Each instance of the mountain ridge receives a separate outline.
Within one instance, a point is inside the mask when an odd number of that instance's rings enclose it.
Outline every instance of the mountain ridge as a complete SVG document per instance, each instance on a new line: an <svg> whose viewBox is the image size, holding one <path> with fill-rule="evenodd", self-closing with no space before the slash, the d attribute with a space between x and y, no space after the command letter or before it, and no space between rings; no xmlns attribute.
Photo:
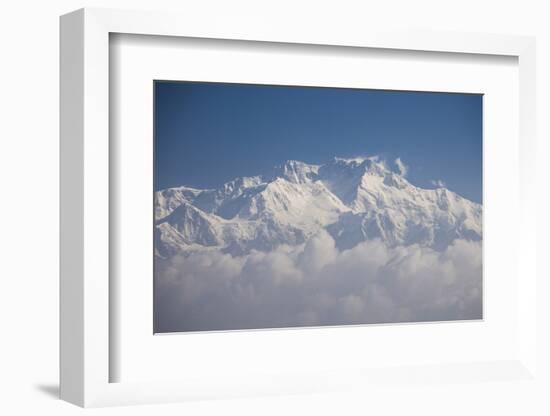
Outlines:
<svg viewBox="0 0 550 416"><path fill-rule="evenodd" d="M328 231L340 250L350 249L363 241L379 239L390 246L418 244L442 251L457 239L478 241L482 239L482 206L466 199L445 188L425 189L417 187L408 181L402 171L396 172L389 168L386 162L375 156L345 159L335 158L326 164L316 165L290 159L263 175L236 178L215 189L198 189L184 186L165 189L155 193L156 253L160 258L200 250L218 249L233 255L244 255L253 250L270 251L282 245L301 245L321 230Z"/></svg>

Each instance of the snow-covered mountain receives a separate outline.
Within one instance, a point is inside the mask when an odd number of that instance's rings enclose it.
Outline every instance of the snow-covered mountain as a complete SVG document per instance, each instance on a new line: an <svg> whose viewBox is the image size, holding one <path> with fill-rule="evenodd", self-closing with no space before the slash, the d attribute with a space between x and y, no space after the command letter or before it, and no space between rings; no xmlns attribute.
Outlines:
<svg viewBox="0 0 550 416"><path fill-rule="evenodd" d="M377 157L346 159L336 158L325 165L312 165L297 161L288 161L262 176L236 178L217 189L196 189L184 186L158 191L155 196L156 238L156 255L165 258L180 253L214 249L235 255L244 255L252 250L269 251L281 245L300 245L324 228L332 237L340 250L349 249L366 240L380 239L389 246L419 244L442 252L456 239L479 241L482 237L482 206L466 199L445 188L423 189L410 184L400 169L393 170Z"/></svg>

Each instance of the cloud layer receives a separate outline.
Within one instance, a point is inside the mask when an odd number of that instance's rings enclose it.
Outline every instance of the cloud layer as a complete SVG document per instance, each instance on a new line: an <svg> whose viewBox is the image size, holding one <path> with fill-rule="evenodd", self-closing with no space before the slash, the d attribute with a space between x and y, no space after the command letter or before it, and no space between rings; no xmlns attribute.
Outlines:
<svg viewBox="0 0 550 416"><path fill-rule="evenodd" d="M339 251L328 233L322 231L303 245L296 247L284 246L267 253L254 251L246 256L236 257L217 251L203 251L184 256L175 256L168 260L158 260L156 265L155 310L155 332L169 332L332 325L476 319L482 318L482 251L480 242L457 240L443 252L416 245L391 248L378 241L364 242L349 250Z"/></svg>

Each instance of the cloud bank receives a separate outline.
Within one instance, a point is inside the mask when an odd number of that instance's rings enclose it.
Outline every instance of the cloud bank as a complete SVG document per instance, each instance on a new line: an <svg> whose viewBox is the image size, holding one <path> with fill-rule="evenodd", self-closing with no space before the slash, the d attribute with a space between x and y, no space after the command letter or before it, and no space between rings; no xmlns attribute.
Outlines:
<svg viewBox="0 0 550 416"><path fill-rule="evenodd" d="M482 251L480 242L457 240L443 252L415 245L390 248L378 240L362 242L350 250L339 251L330 235L323 230L302 246L282 246L269 253L254 251L247 255L236 257L218 251L201 251L156 262L155 310L155 332L170 332L308 326L478 319L482 317Z"/></svg>

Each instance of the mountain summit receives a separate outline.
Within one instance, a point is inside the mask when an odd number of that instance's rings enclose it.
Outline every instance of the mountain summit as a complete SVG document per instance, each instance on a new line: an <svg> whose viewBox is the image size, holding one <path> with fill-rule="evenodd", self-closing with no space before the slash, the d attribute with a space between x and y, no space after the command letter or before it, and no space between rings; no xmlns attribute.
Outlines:
<svg viewBox="0 0 550 416"><path fill-rule="evenodd" d="M184 186L157 191L155 196L156 244L156 255L163 258L180 253L217 249L233 255L244 255L253 250L268 251L282 245L300 245L324 229L330 234L340 250L349 249L366 240L379 239L389 246L419 244L440 251L444 250L457 239L479 241L482 237L482 206L466 199L445 188L425 189L414 186L405 178L403 169L392 170L379 157L360 157L351 159L336 158L327 164L314 165L292 160L274 168L264 175L237 178L216 189L197 189Z"/></svg>

